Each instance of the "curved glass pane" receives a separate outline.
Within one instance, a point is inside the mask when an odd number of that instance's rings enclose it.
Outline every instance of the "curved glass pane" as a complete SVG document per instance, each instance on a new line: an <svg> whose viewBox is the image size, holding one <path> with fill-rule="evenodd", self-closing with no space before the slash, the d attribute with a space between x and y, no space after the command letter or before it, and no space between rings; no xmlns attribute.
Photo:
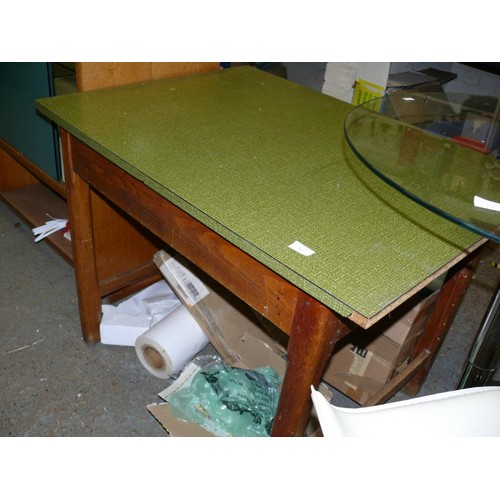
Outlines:
<svg viewBox="0 0 500 500"><path fill-rule="evenodd" d="M464 94L432 94L399 92L366 102L352 110L345 122L345 133L351 147L362 161L377 174L404 194L438 214L494 241L500 242L500 102L497 98Z"/></svg>

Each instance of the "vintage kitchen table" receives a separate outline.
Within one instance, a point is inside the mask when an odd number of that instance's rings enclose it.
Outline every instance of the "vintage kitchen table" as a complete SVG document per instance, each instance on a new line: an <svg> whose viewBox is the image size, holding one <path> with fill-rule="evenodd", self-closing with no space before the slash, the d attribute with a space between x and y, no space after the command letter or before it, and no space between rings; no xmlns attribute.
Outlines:
<svg viewBox="0 0 500 500"><path fill-rule="evenodd" d="M443 273L448 275L415 356L422 361L414 378L422 378L438 348L471 275L470 261L484 239L424 209L389 187L361 164L344 139L344 121L353 106L251 67L239 67L191 77L166 80L40 99L36 107L61 127L76 279L83 336L88 341L98 341L102 298L147 276L146 256L136 255L134 241L122 241L120 219L135 227L137 238L156 238L180 253L288 334L288 363L272 434L276 436L302 436L311 409L310 384L317 385L336 341L354 328L368 328Z"/></svg>

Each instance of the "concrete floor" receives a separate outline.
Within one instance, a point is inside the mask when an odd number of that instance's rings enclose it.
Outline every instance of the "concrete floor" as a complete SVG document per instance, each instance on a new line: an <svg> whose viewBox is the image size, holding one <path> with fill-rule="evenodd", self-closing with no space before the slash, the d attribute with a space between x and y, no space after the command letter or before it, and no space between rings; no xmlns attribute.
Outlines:
<svg viewBox="0 0 500 500"><path fill-rule="evenodd" d="M134 348L99 344L89 345L82 341L73 269L44 242L35 243L31 230L0 202L0 395L0 436L169 436L148 411L145 405L162 400L156 394L167 386L164 381L149 374L137 358ZM474 334L477 330L500 272L491 266L491 261L500 259L499 253L488 249L421 393L426 394L453 389L462 371ZM333 403L352 407L354 402L335 391ZM396 394L395 399L405 398L404 394Z"/></svg>
<svg viewBox="0 0 500 500"><path fill-rule="evenodd" d="M0 202L0 334L1 338L0 359L0 436L165 436L165 432L147 410L146 405L159 400L157 393L164 388L165 382L149 374L141 365L132 347L85 344L81 337L73 269L44 242L34 243L31 231Z"/></svg>

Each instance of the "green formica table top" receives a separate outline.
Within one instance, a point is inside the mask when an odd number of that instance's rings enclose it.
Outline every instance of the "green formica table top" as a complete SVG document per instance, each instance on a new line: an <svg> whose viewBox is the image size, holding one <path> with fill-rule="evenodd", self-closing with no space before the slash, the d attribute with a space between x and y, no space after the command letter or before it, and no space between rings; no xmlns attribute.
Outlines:
<svg viewBox="0 0 500 500"><path fill-rule="evenodd" d="M436 215L403 196L367 169L349 148L344 136L344 122L352 106L339 100L251 67L239 67L186 78L178 78L41 99L36 102L38 110L85 143L228 240L341 315L348 316L355 312L368 319L382 314L407 293L423 287L430 277L480 241L480 237Z"/></svg>

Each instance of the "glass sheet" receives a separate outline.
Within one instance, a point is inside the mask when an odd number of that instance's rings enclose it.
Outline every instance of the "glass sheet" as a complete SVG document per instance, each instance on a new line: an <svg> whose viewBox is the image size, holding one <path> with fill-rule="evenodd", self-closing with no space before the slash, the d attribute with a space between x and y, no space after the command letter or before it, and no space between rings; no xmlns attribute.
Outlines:
<svg viewBox="0 0 500 500"><path fill-rule="evenodd" d="M496 242L500 242L500 131L499 122L500 104L498 98L465 94L434 93L430 94L399 92L366 102L354 109L348 116L345 123L345 131L349 144L361 160L385 181L415 201L442 216Z"/></svg>

